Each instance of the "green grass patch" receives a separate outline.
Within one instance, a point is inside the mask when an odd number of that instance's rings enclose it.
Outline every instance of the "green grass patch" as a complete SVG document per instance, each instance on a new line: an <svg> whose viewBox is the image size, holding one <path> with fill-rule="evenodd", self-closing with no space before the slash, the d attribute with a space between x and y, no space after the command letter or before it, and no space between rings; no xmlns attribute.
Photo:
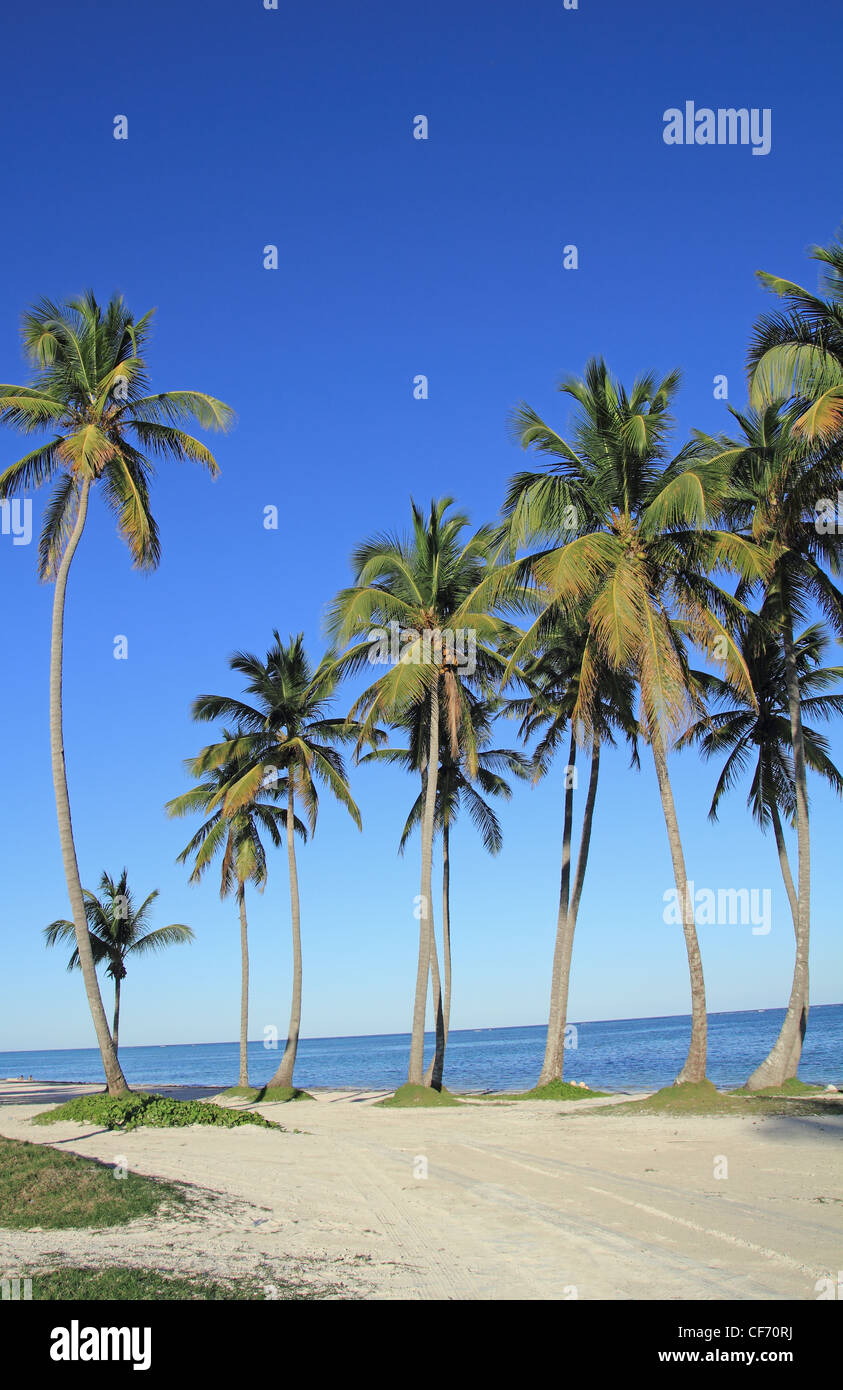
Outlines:
<svg viewBox="0 0 843 1390"><path fill-rule="evenodd" d="M825 1090L822 1086L803 1082L797 1078L789 1078L780 1085L765 1088L755 1091L751 1091L745 1087L735 1094L741 1095L760 1096L811 1096L819 1094Z"/></svg>
<svg viewBox="0 0 843 1390"><path fill-rule="evenodd" d="M306 1091L291 1086L289 1087L266 1087L259 1093L257 1103L288 1103L302 1101L311 1101L315 1098Z"/></svg>
<svg viewBox="0 0 843 1390"><path fill-rule="evenodd" d="M269 1296L267 1290L278 1300L320 1299L331 1295L331 1291L279 1280L277 1275L268 1275L265 1281L256 1278L223 1280L191 1275L163 1274L159 1271L146 1268L116 1267L108 1269L79 1266L32 1274L32 1301L231 1301L264 1300Z"/></svg>
<svg viewBox="0 0 843 1390"><path fill-rule="evenodd" d="M508 1100L542 1100L559 1101L578 1100L602 1097L611 1094L577 1086L571 1083L558 1080L554 1080L541 1086L537 1086L528 1091L503 1095L497 1098Z"/></svg>
<svg viewBox="0 0 843 1390"><path fill-rule="evenodd" d="M418 1108L447 1106L452 1107L461 1104L444 1086L440 1092L429 1086L404 1084L390 1097L375 1104L388 1108Z"/></svg>
<svg viewBox="0 0 843 1390"><path fill-rule="evenodd" d="M230 1128L248 1123L269 1128L282 1128L264 1117L247 1110L234 1109L198 1100L184 1101L143 1092L130 1092L117 1098L102 1093L78 1097L34 1117L33 1124L50 1124L65 1121L92 1124L108 1129L128 1131L144 1126L167 1128L188 1126L196 1124Z"/></svg>
<svg viewBox="0 0 843 1390"><path fill-rule="evenodd" d="M615 1107L600 1108L599 1113L626 1114L630 1111L647 1114L694 1115L813 1116L829 1116L843 1109L843 1098L820 1099L816 1091L805 1092L798 1090L788 1093L778 1089L766 1094L744 1090L720 1093L710 1080L697 1083L687 1083L665 1087L643 1100L625 1102Z"/></svg>
<svg viewBox="0 0 843 1390"><path fill-rule="evenodd" d="M175 1208L186 1202L184 1190L172 1184L131 1173L118 1179L112 1167L92 1160L23 1141L0 1138L0 1227L23 1230L39 1227L46 1229L86 1228L118 1225L159 1213L165 1204Z"/></svg>
<svg viewBox="0 0 843 1390"><path fill-rule="evenodd" d="M233 1086L221 1092L222 1098L231 1099L244 1099L251 1103L257 1100L262 1093L262 1088Z"/></svg>

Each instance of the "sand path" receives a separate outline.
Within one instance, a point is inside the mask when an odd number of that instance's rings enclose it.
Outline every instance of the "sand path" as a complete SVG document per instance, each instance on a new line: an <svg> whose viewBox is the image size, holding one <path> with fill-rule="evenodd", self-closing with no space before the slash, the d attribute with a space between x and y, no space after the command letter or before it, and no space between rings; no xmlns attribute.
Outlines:
<svg viewBox="0 0 843 1390"><path fill-rule="evenodd" d="M132 1170L181 1181L224 1195L186 1218L97 1232L0 1232L0 1265L6 1272L63 1262L148 1264L164 1269L257 1274L267 1283L286 1276L338 1295L390 1299L815 1299L816 1281L843 1266L843 1205L840 1194L842 1109L816 1118L674 1117L582 1113L601 1102L489 1104L425 1111L383 1110L371 1093L320 1093L317 1102L266 1108L265 1114L307 1132L282 1134L245 1127L234 1130L142 1130L123 1135L66 1124L46 1131L29 1125L44 1090L0 1083L0 1134L58 1146L111 1163L124 1158ZM82 1088L49 1088L54 1102Z"/></svg>

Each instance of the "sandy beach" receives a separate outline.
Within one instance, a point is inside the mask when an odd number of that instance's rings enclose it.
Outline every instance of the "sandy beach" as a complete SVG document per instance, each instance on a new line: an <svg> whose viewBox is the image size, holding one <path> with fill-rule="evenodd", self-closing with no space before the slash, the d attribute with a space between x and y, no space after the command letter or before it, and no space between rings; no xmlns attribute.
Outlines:
<svg viewBox="0 0 843 1390"><path fill-rule="evenodd" d="M816 1299L816 1282L838 1270L843 1242L840 1166L843 1107L830 1100L828 1117L668 1116L623 1113L623 1101L472 1103L455 1109L385 1110L374 1103L386 1093L321 1091L313 1102L261 1108L291 1131L283 1134L256 1128L141 1130L123 1134L66 1123L46 1131L29 1123L38 1110L94 1088L5 1081L0 1084L0 1133L108 1162L125 1161L133 1171L190 1184L196 1195L184 1216L94 1232L0 1231L0 1266L4 1273L82 1263L145 1265L176 1272L259 1276L272 1297L273 1277L298 1280L337 1298L455 1300L548 1299ZM156 1088L184 1098L213 1098L209 1088Z"/></svg>

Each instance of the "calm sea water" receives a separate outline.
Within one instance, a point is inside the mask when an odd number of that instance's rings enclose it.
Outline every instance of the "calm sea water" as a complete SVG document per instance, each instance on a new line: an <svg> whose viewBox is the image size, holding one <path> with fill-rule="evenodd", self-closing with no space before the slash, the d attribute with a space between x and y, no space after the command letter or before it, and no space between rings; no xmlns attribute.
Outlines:
<svg viewBox="0 0 843 1390"><path fill-rule="evenodd" d="M566 1053L565 1076L604 1090L654 1089L673 1081L684 1059L690 1034L690 1016L578 1023L577 1046ZM545 1027L524 1027L453 1031L449 1038L446 1062L446 1084L457 1090L500 1090L525 1088L535 1082L543 1055ZM409 1034L301 1040L295 1082L305 1087L392 1089L406 1080ZM129 1083L181 1084L227 1086L237 1081L239 1051L236 1042L121 1048L120 1059ZM709 1077L720 1086L741 1085L774 1042L785 1013L782 1009L709 1015ZM0 1052L0 1077L30 1076L39 1081L98 1082L104 1078L97 1050ZM807 1082L843 1083L843 1004L812 1007L799 1076ZM264 1084L277 1068L279 1053L254 1042L249 1045L250 1078L253 1084Z"/></svg>

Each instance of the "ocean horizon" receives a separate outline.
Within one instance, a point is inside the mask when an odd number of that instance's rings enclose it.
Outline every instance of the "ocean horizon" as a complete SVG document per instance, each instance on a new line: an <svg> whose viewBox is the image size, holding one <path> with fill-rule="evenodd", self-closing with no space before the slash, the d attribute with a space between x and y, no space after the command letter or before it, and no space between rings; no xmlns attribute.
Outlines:
<svg viewBox="0 0 843 1390"><path fill-rule="evenodd" d="M574 1023L573 1045L566 1050L565 1077L607 1091L654 1089L671 1083L682 1065L690 1036L690 1014ZM546 1024L504 1028L453 1029L449 1035L445 1072L446 1085L458 1091L526 1089L536 1082L543 1057ZM295 1080L302 1089L394 1089L406 1080L410 1033L300 1039ZM240 1046L235 1041L120 1047L120 1059L129 1084L228 1086L237 1082ZM709 1014L709 1078L718 1086L740 1086L770 1050L786 1012L783 1008ZM44 1082L97 1083L104 1079L97 1048L0 1051L0 1076ZM843 1075L843 1004L817 1005L811 1009L800 1069L802 1081L839 1084ZM257 1086L267 1083L277 1067L284 1040L274 1049L259 1041L249 1042L250 1081ZM426 1054L432 1052L433 1034L427 1034Z"/></svg>

